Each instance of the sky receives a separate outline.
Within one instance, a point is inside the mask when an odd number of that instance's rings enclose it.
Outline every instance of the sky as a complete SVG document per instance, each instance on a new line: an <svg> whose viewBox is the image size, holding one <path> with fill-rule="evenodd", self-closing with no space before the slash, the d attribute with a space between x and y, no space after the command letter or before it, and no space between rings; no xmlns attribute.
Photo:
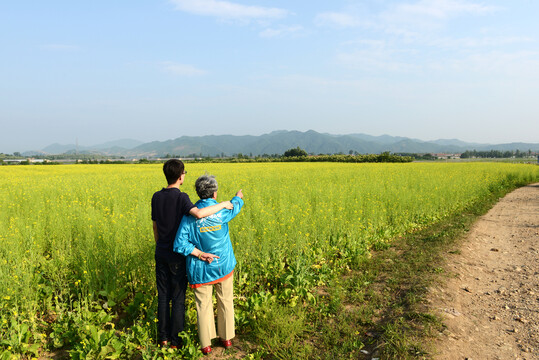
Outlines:
<svg viewBox="0 0 539 360"><path fill-rule="evenodd" d="M53 143L87 146L127 138L148 142L172 139L185 135L259 135L276 130L313 130L324 133L404 136L423 140L452 139L482 143L539 142L539 0L417 0L325 1L237 0L37 1L16 0L0 3L0 152L37 150Z"/></svg>

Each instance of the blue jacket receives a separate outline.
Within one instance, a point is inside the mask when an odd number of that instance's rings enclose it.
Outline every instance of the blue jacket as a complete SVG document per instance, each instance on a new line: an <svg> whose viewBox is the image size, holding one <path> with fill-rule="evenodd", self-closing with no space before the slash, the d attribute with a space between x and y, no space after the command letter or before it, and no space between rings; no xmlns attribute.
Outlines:
<svg viewBox="0 0 539 360"><path fill-rule="evenodd" d="M174 251L186 256L187 275L189 283L194 284L205 284L219 279L227 275L232 272L236 264L236 260L229 235L228 222L234 218L240 211L244 203L242 199L236 196L231 201L234 207L233 210L224 209L211 216L205 218L197 219L192 216L184 216L178 229L173 246ZM219 259L214 259L211 264L190 255L195 247L206 253L210 253L219 256ZM208 199L202 199L195 203L198 208L202 208L217 204L216 200L210 198Z"/></svg>

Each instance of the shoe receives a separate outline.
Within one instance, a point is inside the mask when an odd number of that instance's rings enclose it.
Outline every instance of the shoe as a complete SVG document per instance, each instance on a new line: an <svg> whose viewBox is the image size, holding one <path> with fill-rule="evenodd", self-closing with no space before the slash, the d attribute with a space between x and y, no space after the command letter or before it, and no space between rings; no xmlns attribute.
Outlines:
<svg viewBox="0 0 539 360"><path fill-rule="evenodd" d="M222 346L226 349L230 349L228 348L232 347L232 343L231 340L226 340L220 339Z"/></svg>
<svg viewBox="0 0 539 360"><path fill-rule="evenodd" d="M205 355L209 354L209 352L210 354L212 350L211 346L207 346L207 347L201 349L202 353Z"/></svg>

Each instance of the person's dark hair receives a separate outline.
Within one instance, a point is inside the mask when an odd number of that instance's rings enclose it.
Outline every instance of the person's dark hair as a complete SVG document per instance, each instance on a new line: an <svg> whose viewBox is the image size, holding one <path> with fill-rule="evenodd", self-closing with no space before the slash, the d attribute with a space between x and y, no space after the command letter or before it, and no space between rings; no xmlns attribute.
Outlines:
<svg viewBox="0 0 539 360"><path fill-rule="evenodd" d="M180 177L184 171L184 165L182 161L178 159L169 159L171 160L166 161L163 166L163 171L169 185L174 184Z"/></svg>
<svg viewBox="0 0 539 360"><path fill-rule="evenodd" d="M200 199L204 199L211 198L214 192L218 191L218 185L216 180L214 176L210 175L202 175L196 180L195 185L195 189Z"/></svg>

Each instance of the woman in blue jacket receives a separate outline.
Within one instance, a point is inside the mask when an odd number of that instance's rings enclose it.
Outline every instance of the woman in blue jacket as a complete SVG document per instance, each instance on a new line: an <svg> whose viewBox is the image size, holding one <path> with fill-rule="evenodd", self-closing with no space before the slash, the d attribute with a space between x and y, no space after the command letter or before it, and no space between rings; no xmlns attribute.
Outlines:
<svg viewBox="0 0 539 360"><path fill-rule="evenodd" d="M244 203L241 189L231 201L233 205L233 210L224 209L206 218L198 219L191 216L184 216L178 229L173 247L174 251L186 256L187 275L190 286L194 289L197 311L199 337L203 354L211 353L211 340L218 335L224 348L231 348L231 339L235 337L234 322L233 295L233 272L236 262L229 234L228 224L240 211ZM200 199L195 205L200 209L216 204L218 186L217 182L213 176L205 175L198 178L195 184L195 188ZM212 294L214 286L216 290L218 321L217 335L213 315Z"/></svg>

